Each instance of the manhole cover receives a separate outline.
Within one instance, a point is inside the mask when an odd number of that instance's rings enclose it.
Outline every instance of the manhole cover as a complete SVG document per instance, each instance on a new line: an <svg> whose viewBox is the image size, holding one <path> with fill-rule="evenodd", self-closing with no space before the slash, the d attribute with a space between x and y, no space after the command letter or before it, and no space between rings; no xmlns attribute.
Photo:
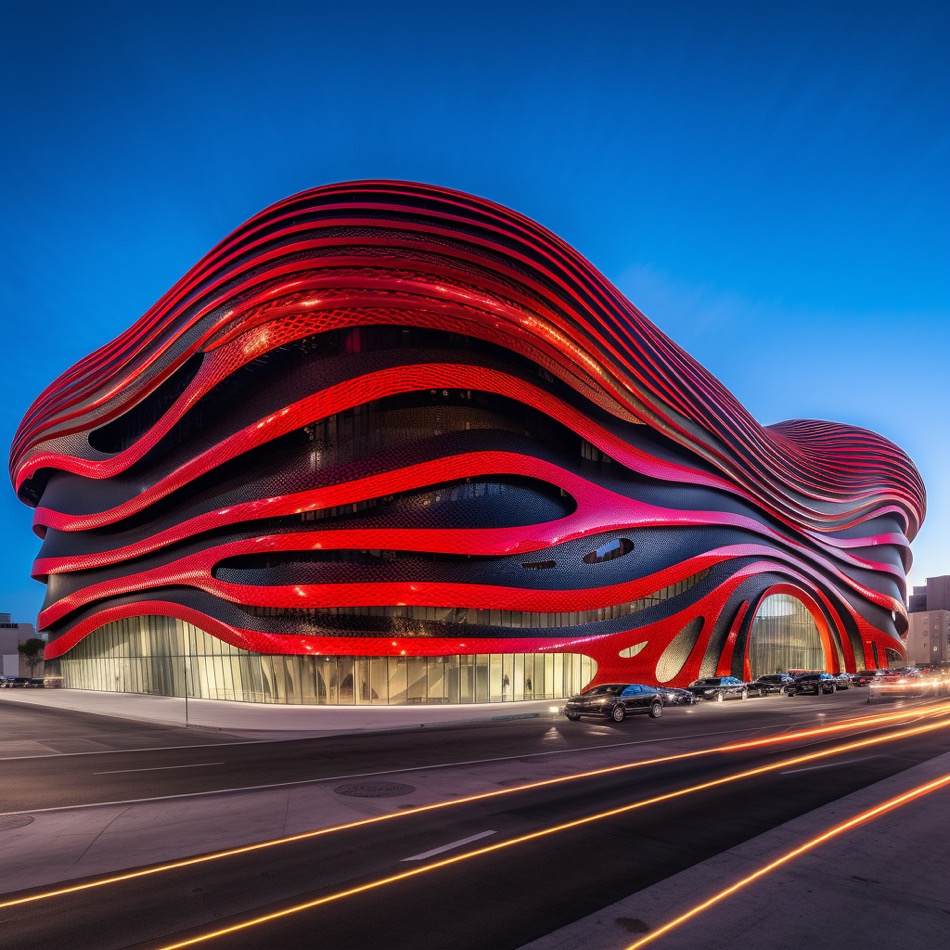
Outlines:
<svg viewBox="0 0 950 950"><path fill-rule="evenodd" d="M336 787L334 791L337 795L365 798L375 798L396 797L406 795L416 791L414 786L391 782L367 782L341 785Z"/></svg>
<svg viewBox="0 0 950 950"><path fill-rule="evenodd" d="M10 815L6 816L0 816L0 831L6 831L11 830L25 826L33 822L34 818L32 816L20 815Z"/></svg>

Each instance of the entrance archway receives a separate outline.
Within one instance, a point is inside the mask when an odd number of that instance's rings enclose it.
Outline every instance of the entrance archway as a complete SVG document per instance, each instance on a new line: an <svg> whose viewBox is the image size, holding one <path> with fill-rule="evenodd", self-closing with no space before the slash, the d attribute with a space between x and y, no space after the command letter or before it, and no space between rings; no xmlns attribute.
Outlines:
<svg viewBox="0 0 950 950"><path fill-rule="evenodd" d="M771 593L760 602L751 627L747 652L750 674L753 679L761 675L792 670L826 670L838 665L827 655L825 640L812 612L800 598L787 589Z"/></svg>

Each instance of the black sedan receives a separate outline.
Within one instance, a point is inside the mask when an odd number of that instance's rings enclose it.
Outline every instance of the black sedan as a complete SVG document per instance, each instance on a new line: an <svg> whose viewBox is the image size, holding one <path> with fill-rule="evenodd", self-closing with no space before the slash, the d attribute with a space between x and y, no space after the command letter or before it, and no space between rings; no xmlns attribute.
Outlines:
<svg viewBox="0 0 950 950"><path fill-rule="evenodd" d="M810 672L799 675L795 679L794 690L789 693L801 695L812 693L818 695L829 693L833 694L838 690L837 677L827 672Z"/></svg>
<svg viewBox="0 0 950 950"><path fill-rule="evenodd" d="M602 684L594 687L570 699L565 706L564 713L569 720L576 721L583 717L590 717L621 722L629 715L635 713L646 713L652 718L660 718L663 710L663 701L656 687L642 684Z"/></svg>
<svg viewBox="0 0 950 950"><path fill-rule="evenodd" d="M754 681L747 684L750 695L766 696L773 694L787 694L794 686L794 678L788 674L777 673L761 675Z"/></svg>
<svg viewBox="0 0 950 950"><path fill-rule="evenodd" d="M688 705L693 704L697 701L695 695L687 689L678 687L658 686L656 688L662 699L665 706L685 704Z"/></svg>
<svg viewBox="0 0 950 950"><path fill-rule="evenodd" d="M738 698L744 700L748 698L748 688L746 683L734 676L719 676L702 678L690 683L688 689L699 699L721 702L728 698Z"/></svg>

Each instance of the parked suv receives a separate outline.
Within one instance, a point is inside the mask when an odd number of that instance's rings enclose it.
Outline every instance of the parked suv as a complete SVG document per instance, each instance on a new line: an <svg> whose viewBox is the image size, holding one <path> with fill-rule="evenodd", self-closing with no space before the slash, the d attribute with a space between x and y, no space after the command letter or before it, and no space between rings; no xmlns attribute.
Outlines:
<svg viewBox="0 0 950 950"><path fill-rule="evenodd" d="M825 693L835 693L837 689L837 678L828 672L810 672L799 675L795 679L793 694L806 694L811 693L818 695Z"/></svg>
<svg viewBox="0 0 950 950"><path fill-rule="evenodd" d="M788 674L776 673L774 674L766 674L747 684L748 690L750 695L766 696L772 694L784 694L794 690L795 679Z"/></svg>

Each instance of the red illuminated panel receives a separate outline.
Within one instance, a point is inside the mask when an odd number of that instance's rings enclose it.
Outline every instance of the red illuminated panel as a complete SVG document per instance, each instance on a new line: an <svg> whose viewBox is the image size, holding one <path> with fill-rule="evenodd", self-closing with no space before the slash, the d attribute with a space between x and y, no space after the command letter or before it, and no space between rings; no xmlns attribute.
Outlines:
<svg viewBox="0 0 950 950"><path fill-rule="evenodd" d="M793 592L812 612L831 665L870 666L872 649L900 654L909 545L925 514L924 488L912 461L875 432L805 419L761 427L719 382L652 324L574 250L532 221L490 202L444 189L398 182L359 182L313 189L265 209L218 245L131 328L66 372L40 395L25 416L11 448L11 477L44 542L33 573L50 586L39 624L51 635L48 657L60 656L109 621L152 613L177 617L242 648L268 653L394 655L561 651L585 653L598 661L599 678L651 679L674 640L684 652L678 681L716 672L748 673L748 641L756 607L769 592ZM487 623L430 620L410 607L491 612ZM622 559L583 559L591 550L626 538ZM559 615L549 626L531 630L518 613ZM389 627L380 617L395 606L408 611ZM222 565L237 565L241 581L221 579ZM644 640L648 645L631 658L620 651ZM697 631L691 642L676 637L692 623Z"/></svg>

